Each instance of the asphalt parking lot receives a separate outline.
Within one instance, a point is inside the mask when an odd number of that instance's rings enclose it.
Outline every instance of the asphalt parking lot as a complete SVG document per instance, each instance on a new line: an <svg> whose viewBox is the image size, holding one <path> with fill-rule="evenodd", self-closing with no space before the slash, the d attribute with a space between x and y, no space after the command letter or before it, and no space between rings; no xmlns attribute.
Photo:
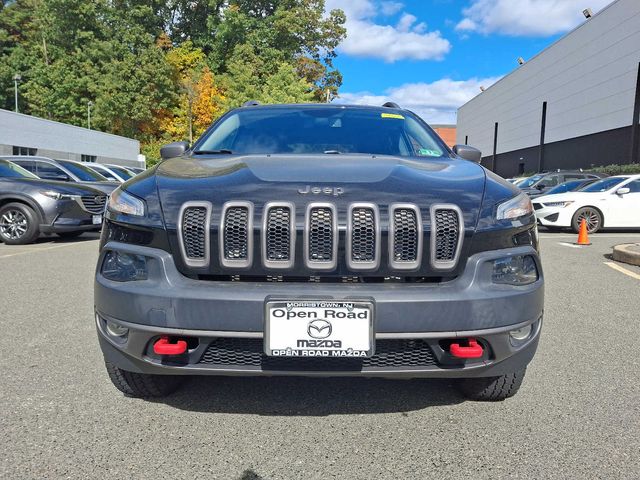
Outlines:
<svg viewBox="0 0 640 480"><path fill-rule="evenodd" d="M193 378L183 390L160 402L126 398L111 386L103 366L92 319L92 279L98 244L96 235L86 235L73 242L43 240L34 246L12 247L0 244L0 428L0 478L217 478L230 479L339 478L360 479L383 478L638 478L640 467L640 357L640 268L624 265L622 270L611 267L607 255L614 244L640 241L639 233L605 233L591 236L591 247L574 248L575 235L540 233L547 285L545 321L540 347L518 396L501 403L476 403L464 400L447 381L404 380L271 378Z"/></svg>

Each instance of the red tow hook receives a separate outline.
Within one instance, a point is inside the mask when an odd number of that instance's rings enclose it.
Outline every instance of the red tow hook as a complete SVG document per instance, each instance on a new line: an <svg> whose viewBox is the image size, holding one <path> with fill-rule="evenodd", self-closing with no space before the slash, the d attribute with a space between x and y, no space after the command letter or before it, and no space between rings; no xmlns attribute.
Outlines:
<svg viewBox="0 0 640 480"><path fill-rule="evenodd" d="M450 346L450 352L454 357L461 358L479 358L483 356L483 348L475 339L471 338L468 341L468 346L461 346L460 343L452 343Z"/></svg>
<svg viewBox="0 0 640 480"><path fill-rule="evenodd" d="M169 336L163 336L155 342L153 346L154 353L160 355L179 355L185 353L187 349L187 342L183 340L179 340L175 343L169 343Z"/></svg>

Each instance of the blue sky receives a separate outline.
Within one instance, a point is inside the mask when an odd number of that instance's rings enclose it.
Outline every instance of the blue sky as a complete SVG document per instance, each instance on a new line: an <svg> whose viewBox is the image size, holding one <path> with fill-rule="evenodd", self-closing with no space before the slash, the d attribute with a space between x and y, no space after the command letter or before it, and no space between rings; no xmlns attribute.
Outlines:
<svg viewBox="0 0 640 480"><path fill-rule="evenodd" d="M458 107L480 92L479 86L487 87L517 67L517 57L528 59L585 20L581 10L590 7L595 14L612 0L335 0L326 0L327 9L342 8L347 16L347 38L340 46L335 64L344 76L339 102L380 104L387 100L395 100L404 107L413 109L431 123L455 123L455 112Z"/></svg>

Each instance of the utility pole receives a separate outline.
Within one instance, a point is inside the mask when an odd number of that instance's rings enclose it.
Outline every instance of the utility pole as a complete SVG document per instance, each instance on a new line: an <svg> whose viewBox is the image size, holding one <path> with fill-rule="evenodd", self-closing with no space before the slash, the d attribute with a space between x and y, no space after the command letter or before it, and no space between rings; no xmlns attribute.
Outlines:
<svg viewBox="0 0 640 480"><path fill-rule="evenodd" d="M22 78L20 74L16 73L13 77L14 83L14 91L15 111L16 113L19 112L18 103L18 84L21 80Z"/></svg>
<svg viewBox="0 0 640 480"><path fill-rule="evenodd" d="M91 109L93 105L93 103L92 101L88 101L87 106L87 128L90 129L91 129Z"/></svg>

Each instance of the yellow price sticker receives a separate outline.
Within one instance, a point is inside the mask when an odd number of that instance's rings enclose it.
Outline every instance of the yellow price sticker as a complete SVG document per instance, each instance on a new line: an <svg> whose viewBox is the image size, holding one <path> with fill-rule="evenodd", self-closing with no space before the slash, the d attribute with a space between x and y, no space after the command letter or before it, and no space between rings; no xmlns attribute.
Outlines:
<svg viewBox="0 0 640 480"><path fill-rule="evenodd" d="M391 118L404 120L404 116L400 115L401 114L385 113L381 113L381 118Z"/></svg>

